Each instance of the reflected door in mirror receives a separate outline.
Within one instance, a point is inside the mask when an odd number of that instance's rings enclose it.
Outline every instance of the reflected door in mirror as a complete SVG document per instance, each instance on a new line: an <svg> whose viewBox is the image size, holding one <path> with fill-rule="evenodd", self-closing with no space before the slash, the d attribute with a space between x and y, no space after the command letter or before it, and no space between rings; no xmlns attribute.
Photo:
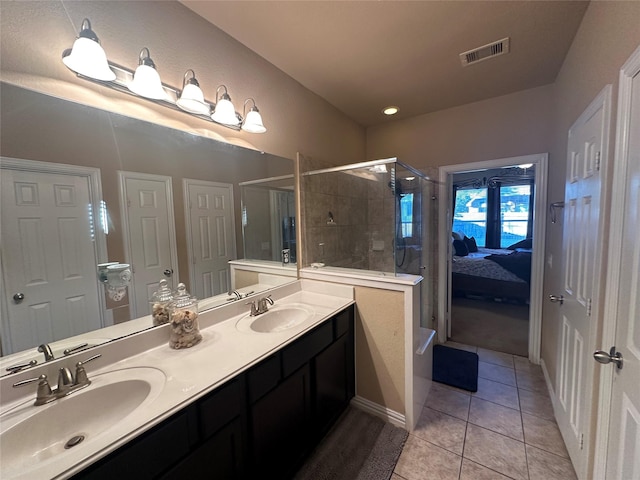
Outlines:
<svg viewBox="0 0 640 480"><path fill-rule="evenodd" d="M171 177L128 172L119 172L124 209L124 221L127 261L132 267L132 277L130 287L131 317L135 318L150 314L149 300L158 287L158 282L163 278L168 280L171 288L179 277L177 267L177 253L173 204Z"/></svg>
<svg viewBox="0 0 640 480"><path fill-rule="evenodd" d="M80 176L2 169L1 178L3 264L5 284L4 289L8 318L4 319L2 327L2 346L4 354L16 352L38 345L91 331L102 327L96 268L97 262L93 237L96 226L92 224L90 191L87 177Z"/></svg>
<svg viewBox="0 0 640 480"><path fill-rule="evenodd" d="M190 261L190 271L191 293L200 299L211 297L231 290L229 261L236 259L236 245L233 202L233 186L229 184L202 181L184 178L185 204L187 211L185 217L187 221L187 237Z"/></svg>

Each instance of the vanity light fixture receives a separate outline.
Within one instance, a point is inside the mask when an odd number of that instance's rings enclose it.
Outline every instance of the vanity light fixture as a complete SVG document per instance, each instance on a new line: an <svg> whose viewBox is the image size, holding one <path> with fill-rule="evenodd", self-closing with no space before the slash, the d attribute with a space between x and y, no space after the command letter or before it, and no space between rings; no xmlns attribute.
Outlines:
<svg viewBox="0 0 640 480"><path fill-rule="evenodd" d="M202 115L210 115L210 108L209 104L205 102L203 93L196 78L193 70L190 69L185 72L183 80L183 88L180 97L176 102L177 106L190 113Z"/></svg>
<svg viewBox="0 0 640 480"><path fill-rule="evenodd" d="M266 128L263 123L262 118L257 107L253 98L249 98L244 102L243 111L244 121L243 121L241 129L248 132L253 133L262 133L266 132ZM246 111L247 103L251 101L253 105L248 112Z"/></svg>
<svg viewBox="0 0 640 480"><path fill-rule="evenodd" d="M395 106L387 106L389 107L385 107L382 111L382 113L389 116L394 115L399 112L399 107Z"/></svg>
<svg viewBox="0 0 640 480"><path fill-rule="evenodd" d="M216 90L216 101L213 113L211 115L212 120L225 125L235 126L239 125L241 121L235 110L235 108L227 91L227 87L224 85L220 85ZM224 93L220 96L219 96L220 89L224 89Z"/></svg>
<svg viewBox="0 0 640 480"><path fill-rule="evenodd" d="M182 90L162 83L148 48L144 46L139 55L139 64L135 71L109 61L96 35L91 29L90 21L85 18L78 36L72 48L64 51L62 57L63 63L81 78L123 93L150 100L159 105L189 114L194 117L212 122L237 131L241 130L252 133L264 133L266 129L254 100L250 98L245 101L243 116L236 112L225 85L218 86L215 103L206 100L195 77L194 70L188 69L183 76ZM246 110L249 100L253 103L248 112Z"/></svg>
<svg viewBox="0 0 640 480"><path fill-rule="evenodd" d="M156 100L163 100L167 98L166 92L163 89L159 74L153 61L150 56L149 48L145 47L140 51L139 58L139 65L136 70L132 82L128 84L128 88L137 95Z"/></svg>
<svg viewBox="0 0 640 480"><path fill-rule="evenodd" d="M101 46L98 38L91 28L91 23L86 17L82 23L80 32L71 49L64 50L62 61L68 68L77 73L95 79L105 81L112 81L116 79L116 75L109 67L105 51Z"/></svg>

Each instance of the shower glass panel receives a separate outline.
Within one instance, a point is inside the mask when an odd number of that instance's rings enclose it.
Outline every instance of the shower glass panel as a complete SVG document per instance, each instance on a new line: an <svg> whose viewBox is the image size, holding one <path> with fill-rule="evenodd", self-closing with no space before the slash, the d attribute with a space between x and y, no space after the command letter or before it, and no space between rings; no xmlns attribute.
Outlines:
<svg viewBox="0 0 640 480"><path fill-rule="evenodd" d="M309 171L302 171L300 179L302 204L302 237L303 255L301 267L348 270L354 270L354 273L377 276L420 275L424 277L421 290L423 308L422 325L429 326L435 313L437 296L436 259L436 230L437 226L436 183L421 172L395 159L387 159Z"/></svg>
<svg viewBox="0 0 640 480"><path fill-rule="evenodd" d="M433 182L417 170L394 159L387 159L305 172L301 176L301 189L304 227L303 231L304 267L312 266L317 268L332 267L355 269L380 274L407 274L422 275L425 227L431 210L429 203L432 197Z"/></svg>

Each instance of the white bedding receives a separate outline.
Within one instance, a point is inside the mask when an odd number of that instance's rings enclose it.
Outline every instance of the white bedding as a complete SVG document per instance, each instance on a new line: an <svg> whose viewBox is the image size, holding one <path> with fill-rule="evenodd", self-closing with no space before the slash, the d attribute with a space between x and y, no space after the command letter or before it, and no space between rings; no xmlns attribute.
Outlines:
<svg viewBox="0 0 640 480"><path fill-rule="evenodd" d="M506 281L526 283L526 282L497 263L490 260L485 260L484 257L493 254L507 255L514 252L512 250L504 249L489 249L479 247L477 252L469 253L469 255L464 257L454 256L452 263L452 272L457 273L480 277Z"/></svg>

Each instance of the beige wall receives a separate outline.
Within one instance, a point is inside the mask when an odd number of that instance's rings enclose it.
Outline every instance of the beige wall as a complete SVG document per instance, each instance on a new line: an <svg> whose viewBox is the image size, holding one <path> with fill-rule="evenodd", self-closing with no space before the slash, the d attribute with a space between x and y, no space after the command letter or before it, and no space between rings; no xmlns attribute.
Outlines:
<svg viewBox="0 0 640 480"><path fill-rule="evenodd" d="M559 161L549 161L549 202L564 200L564 181L566 166L567 133L570 127L599 92L608 84L613 84L611 130L609 160L609 174L613 161L619 69L640 43L640 2L620 2L592 1L589 7L554 85L554 133L551 146L550 157ZM543 322L541 354L554 383L559 359L558 340L561 325L557 305L545 303L543 310ZM561 292L562 223L547 227L546 254L553 256L552 268L546 265L544 295Z"/></svg>
<svg viewBox="0 0 640 480"><path fill-rule="evenodd" d="M404 321L404 296L403 292L364 287L355 287L355 299L357 307L356 318L356 395L405 415L405 371L404 342L405 338Z"/></svg>
<svg viewBox="0 0 640 480"><path fill-rule="evenodd" d="M367 129L367 159L393 157L431 174L431 167L481 161L550 151L553 106L551 85L537 88L436 112Z"/></svg>
<svg viewBox="0 0 640 480"><path fill-rule="evenodd" d="M298 151L310 156L344 159L344 163L363 160L364 154L364 129L329 104L259 56L179 3L163 1L99 1L83 2L54 0L29 2L0 1L0 70L4 81L137 118L143 119L293 159ZM62 51L71 47L84 17L88 17L110 60L131 69L135 68L141 47L148 47L164 83L181 88L184 71L194 69L207 98L214 99L216 86L226 84L237 109L241 110L244 99L254 97L261 112L268 132L260 135L234 131L97 85L77 78L61 61Z"/></svg>

